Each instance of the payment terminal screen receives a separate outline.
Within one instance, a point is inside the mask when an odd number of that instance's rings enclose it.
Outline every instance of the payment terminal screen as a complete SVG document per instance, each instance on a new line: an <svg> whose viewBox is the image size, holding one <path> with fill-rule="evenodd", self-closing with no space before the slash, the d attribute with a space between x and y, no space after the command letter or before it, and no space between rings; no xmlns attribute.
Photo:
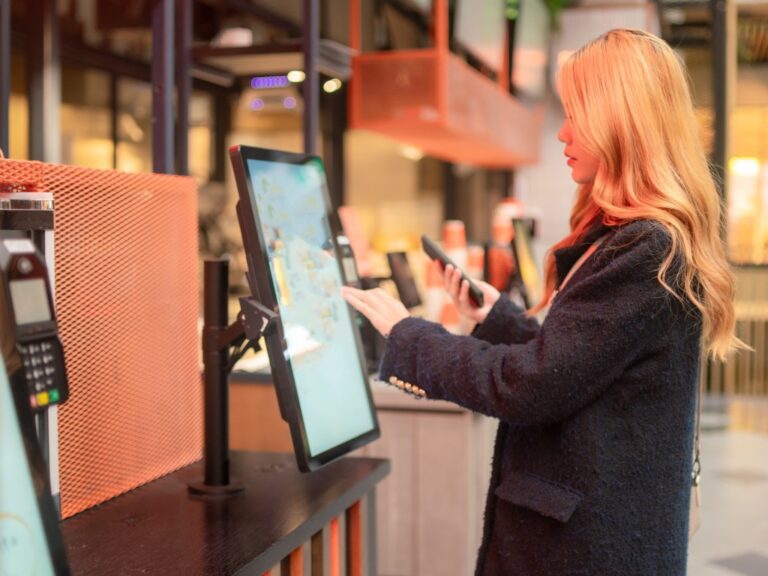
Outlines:
<svg viewBox="0 0 768 576"><path fill-rule="evenodd" d="M272 286L278 305L287 345L285 356L291 369L311 457L317 455L373 430L376 424L369 399L367 378L357 348L353 322L348 306L339 293L343 280L328 217L324 171L321 162L315 159L299 164L250 159L246 160L251 181L251 198L269 264Z"/></svg>
<svg viewBox="0 0 768 576"><path fill-rule="evenodd" d="M39 506L39 492L47 489L44 481L34 477L28 459L23 437L21 433L13 399L3 360L0 357L0 576L53 576L55 573Z"/></svg>
<svg viewBox="0 0 768 576"><path fill-rule="evenodd" d="M10 282L10 292L17 324L22 325L50 321L51 317L45 281L39 277L33 279L15 280Z"/></svg>

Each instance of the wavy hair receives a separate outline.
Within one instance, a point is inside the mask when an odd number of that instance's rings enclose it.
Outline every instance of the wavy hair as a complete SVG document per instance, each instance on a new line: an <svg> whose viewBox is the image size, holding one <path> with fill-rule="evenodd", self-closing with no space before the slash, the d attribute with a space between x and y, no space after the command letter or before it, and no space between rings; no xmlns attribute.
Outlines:
<svg viewBox="0 0 768 576"><path fill-rule="evenodd" d="M562 103L585 148L600 160L596 176L591 183L579 186L570 219L571 233L549 251L546 264L546 295L537 309L545 307L556 284L554 250L575 244L598 219L612 226L640 219L654 220L664 226L671 236L671 248L660 266L658 279L662 286L678 299L690 302L701 314L704 349L714 357L723 359L730 350L744 345L734 336L734 281L724 254L721 203L699 135L684 64L671 48L659 38L641 30L615 29L604 34L571 55L560 71L558 82ZM679 254L681 264L674 278L669 278L670 265Z"/></svg>

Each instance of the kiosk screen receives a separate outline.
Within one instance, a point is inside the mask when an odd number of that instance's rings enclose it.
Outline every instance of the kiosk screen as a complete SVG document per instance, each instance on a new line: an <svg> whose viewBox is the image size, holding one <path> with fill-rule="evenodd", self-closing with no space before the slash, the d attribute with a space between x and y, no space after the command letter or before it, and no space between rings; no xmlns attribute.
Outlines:
<svg viewBox="0 0 768 576"><path fill-rule="evenodd" d="M266 337L272 375L283 417L289 424L300 470L311 470L378 437L378 425L372 400L358 332L350 309L339 293L344 281L337 243L330 224L330 206L322 163L318 157L239 146L230 150L240 197L238 211L247 259L252 293L266 306L279 314L277 325Z"/></svg>

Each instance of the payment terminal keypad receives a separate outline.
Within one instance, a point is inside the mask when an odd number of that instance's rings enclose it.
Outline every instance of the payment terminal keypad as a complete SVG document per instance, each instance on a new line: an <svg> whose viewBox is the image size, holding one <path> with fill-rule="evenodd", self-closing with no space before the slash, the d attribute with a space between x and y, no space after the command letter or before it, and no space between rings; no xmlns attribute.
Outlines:
<svg viewBox="0 0 768 576"><path fill-rule="evenodd" d="M39 339L28 343L16 343L22 360L32 408L41 410L65 400L66 390L66 383L65 370L62 358L61 344L56 337Z"/></svg>

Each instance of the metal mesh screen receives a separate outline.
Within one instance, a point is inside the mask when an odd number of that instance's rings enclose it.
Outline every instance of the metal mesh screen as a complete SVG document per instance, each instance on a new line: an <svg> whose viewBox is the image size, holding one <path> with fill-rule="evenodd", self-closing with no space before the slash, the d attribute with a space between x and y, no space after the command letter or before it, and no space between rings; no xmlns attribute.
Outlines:
<svg viewBox="0 0 768 576"><path fill-rule="evenodd" d="M57 313L68 369L71 398L59 411L60 469L62 516L71 516L200 458L202 443L202 394L197 352L198 284L197 201L195 184L192 178L154 174L130 174L57 165L0 160L0 182L27 181L34 174L39 180L38 190L53 192L55 204L55 296Z"/></svg>

